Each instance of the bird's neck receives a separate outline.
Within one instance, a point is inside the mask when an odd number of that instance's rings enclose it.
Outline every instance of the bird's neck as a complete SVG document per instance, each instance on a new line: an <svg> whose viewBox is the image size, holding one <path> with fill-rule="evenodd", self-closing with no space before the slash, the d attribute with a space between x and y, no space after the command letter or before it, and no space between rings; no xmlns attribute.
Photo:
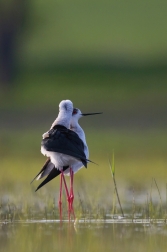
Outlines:
<svg viewBox="0 0 167 252"><path fill-rule="evenodd" d="M51 129L56 125L61 125L69 129L70 125L71 114L67 113L63 111L64 112L59 112L59 114L55 121L53 123L51 127Z"/></svg>
<svg viewBox="0 0 167 252"><path fill-rule="evenodd" d="M77 133L80 139L85 143L86 143L85 133L84 132L80 125L76 122L75 124L70 125L70 129L76 133Z"/></svg>

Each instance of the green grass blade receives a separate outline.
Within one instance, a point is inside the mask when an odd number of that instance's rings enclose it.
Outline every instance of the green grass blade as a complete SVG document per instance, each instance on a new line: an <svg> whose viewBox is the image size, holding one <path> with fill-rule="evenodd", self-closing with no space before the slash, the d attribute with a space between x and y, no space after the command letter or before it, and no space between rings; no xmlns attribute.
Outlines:
<svg viewBox="0 0 167 252"><path fill-rule="evenodd" d="M114 152L113 150L112 161L112 172L114 176L115 174L115 161L114 156Z"/></svg>
<svg viewBox="0 0 167 252"><path fill-rule="evenodd" d="M112 158L112 165L110 159L109 160L109 165L112 176L113 178L115 175L115 164L114 157L114 153L113 151Z"/></svg>

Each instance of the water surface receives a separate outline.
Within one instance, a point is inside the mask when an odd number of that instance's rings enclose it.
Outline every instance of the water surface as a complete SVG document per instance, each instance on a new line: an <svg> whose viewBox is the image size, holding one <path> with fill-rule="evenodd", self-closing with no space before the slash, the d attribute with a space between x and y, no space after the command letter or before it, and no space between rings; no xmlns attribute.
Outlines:
<svg viewBox="0 0 167 252"><path fill-rule="evenodd" d="M53 221L52 220L48 221L44 220L17 222L12 223L2 222L0 229L0 241L1 251L38 251L82 251L86 252L91 251L141 251L143 252L148 251L154 252L161 251L161 252L166 251L167 241L167 226L165 220L159 220L152 222L149 220L124 220L126 219L114 220L105 220L78 221L75 226L73 222L65 221L61 223L57 220Z"/></svg>

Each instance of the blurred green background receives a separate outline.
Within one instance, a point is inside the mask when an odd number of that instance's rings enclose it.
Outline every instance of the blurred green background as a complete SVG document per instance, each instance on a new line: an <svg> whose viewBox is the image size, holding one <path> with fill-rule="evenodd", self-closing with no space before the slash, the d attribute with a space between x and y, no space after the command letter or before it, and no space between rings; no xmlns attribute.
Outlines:
<svg viewBox="0 0 167 252"><path fill-rule="evenodd" d="M63 99L69 99L73 101L74 106L80 108L82 112L103 112L103 114L95 117L81 119L80 123L85 131L90 152L90 159L99 165L90 164L87 170L83 169L75 175L75 191L78 192L90 202L101 201L107 204L112 202L113 185L109 168L108 159L112 157L113 148L115 153L116 175L121 196L125 201L130 200L132 189L145 197L152 178L156 178L165 198L165 191L167 168L167 129L167 70L167 17L166 13L167 2L162 0L121 1L109 0L99 1L89 0L82 1L71 0L25 1L21 0L13 1L2 0L0 6L0 64L1 68L0 91L0 158L1 162L0 177L0 196L17 200L25 199L29 201L37 200L41 197L58 196L59 180L54 180L36 193L34 191L39 183L35 181L33 185L28 184L43 165L45 159L40 153L40 147L41 135L49 129L51 124L58 114L58 104Z"/></svg>

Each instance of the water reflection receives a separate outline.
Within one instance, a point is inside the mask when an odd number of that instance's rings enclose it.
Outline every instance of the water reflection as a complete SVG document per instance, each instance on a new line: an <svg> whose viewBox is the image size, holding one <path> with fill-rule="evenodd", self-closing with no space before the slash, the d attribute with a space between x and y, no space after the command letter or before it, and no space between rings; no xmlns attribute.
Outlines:
<svg viewBox="0 0 167 252"><path fill-rule="evenodd" d="M1 249L7 251L26 251L100 251L143 251L141 252L150 251L166 251L167 239L167 227L165 222L156 224L132 223L125 223L91 222L79 223L74 227L74 223L70 223L64 222L65 223L53 222L22 222L18 223L2 223L0 230L0 239Z"/></svg>

